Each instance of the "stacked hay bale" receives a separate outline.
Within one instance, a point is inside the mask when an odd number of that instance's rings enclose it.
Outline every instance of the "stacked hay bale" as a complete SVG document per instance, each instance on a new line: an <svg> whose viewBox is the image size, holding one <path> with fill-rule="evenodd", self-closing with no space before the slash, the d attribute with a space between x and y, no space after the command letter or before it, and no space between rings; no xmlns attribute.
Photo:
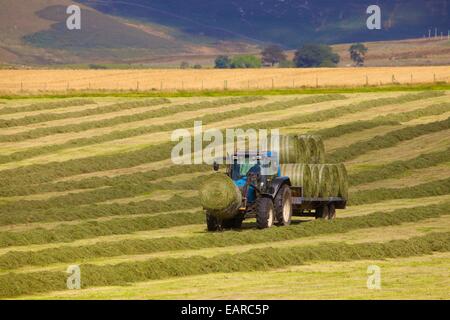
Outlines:
<svg viewBox="0 0 450 320"><path fill-rule="evenodd" d="M348 189L347 172L344 164L325 164L325 149L323 141L319 136L309 135L293 135L289 136L280 136L280 159L281 175L289 177L293 186L303 188L303 196L309 198L318 198L341 197L348 200Z"/></svg>

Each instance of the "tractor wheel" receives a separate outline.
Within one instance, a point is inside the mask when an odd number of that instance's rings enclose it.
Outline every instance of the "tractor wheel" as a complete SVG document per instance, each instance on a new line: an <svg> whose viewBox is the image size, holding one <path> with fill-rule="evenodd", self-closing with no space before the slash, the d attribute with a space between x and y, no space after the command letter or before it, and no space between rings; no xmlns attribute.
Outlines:
<svg viewBox="0 0 450 320"><path fill-rule="evenodd" d="M275 215L279 226L284 226L291 224L292 214L292 197L291 190L288 185L284 185L279 191L274 201L275 209Z"/></svg>
<svg viewBox="0 0 450 320"><path fill-rule="evenodd" d="M274 221L274 207L272 199L268 198L258 198L256 201L256 215L257 225L258 229L262 229L269 228L273 225Z"/></svg>
<svg viewBox="0 0 450 320"><path fill-rule="evenodd" d="M218 219L209 213L207 211L206 215L206 219L207 229L209 231L215 231L219 230L220 227Z"/></svg>
<svg viewBox="0 0 450 320"><path fill-rule="evenodd" d="M315 214L315 218L318 219L329 219L329 212L328 205L324 205L316 209Z"/></svg>
<svg viewBox="0 0 450 320"><path fill-rule="evenodd" d="M332 203L328 205L328 219L332 220L333 219L336 217L336 212L335 205Z"/></svg>

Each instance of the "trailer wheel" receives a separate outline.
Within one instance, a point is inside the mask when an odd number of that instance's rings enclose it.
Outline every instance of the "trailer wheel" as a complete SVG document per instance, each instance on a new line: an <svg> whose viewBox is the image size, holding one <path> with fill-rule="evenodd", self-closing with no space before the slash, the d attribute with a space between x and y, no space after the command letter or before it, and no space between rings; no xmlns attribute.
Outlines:
<svg viewBox="0 0 450 320"><path fill-rule="evenodd" d="M273 225L274 221L274 207L272 199L262 197L264 198L258 198L256 201L256 217L257 225L258 229L262 229L269 228Z"/></svg>
<svg viewBox="0 0 450 320"><path fill-rule="evenodd" d="M206 212L206 218L207 230L210 231L215 231L219 230L220 226L217 218L210 214L211 213Z"/></svg>
<svg viewBox="0 0 450 320"><path fill-rule="evenodd" d="M334 204L332 203L330 203L328 207L328 219L332 220L333 219L336 217L336 209Z"/></svg>
<svg viewBox="0 0 450 320"><path fill-rule="evenodd" d="M316 208L315 213L315 218L318 219L329 219L329 212L328 205L326 205Z"/></svg>
<svg viewBox="0 0 450 320"><path fill-rule="evenodd" d="M292 197L291 190L288 185L283 185L281 189L276 196L274 201L275 209L275 213L278 225L283 226L289 225L291 223L292 215Z"/></svg>

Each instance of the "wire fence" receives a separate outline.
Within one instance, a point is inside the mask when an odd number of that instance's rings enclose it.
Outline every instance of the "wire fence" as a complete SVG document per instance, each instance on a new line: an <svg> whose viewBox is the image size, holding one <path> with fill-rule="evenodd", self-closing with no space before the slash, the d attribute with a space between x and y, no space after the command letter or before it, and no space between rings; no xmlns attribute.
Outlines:
<svg viewBox="0 0 450 320"><path fill-rule="evenodd" d="M151 75L139 74L133 75L133 72L124 73L106 77L102 75L98 76L83 77L54 80L44 75L37 81L36 76L21 80L16 79L10 81L6 79L0 80L0 92L9 92L13 93L24 92L53 92L76 91L193 91L212 90L216 91L223 90L291 89L310 88L343 87L377 86L390 85L402 85L450 83L450 66L445 72L433 73L418 72L414 73L403 72L393 73L383 72L362 74L360 69L356 75L346 70L340 74L335 72L325 73L311 73L298 76L281 75L269 76L252 76L250 70L248 76L244 70L241 75L227 78L212 75L202 78L197 74L192 77L184 75L182 79L172 76L166 78L162 77L158 78Z"/></svg>

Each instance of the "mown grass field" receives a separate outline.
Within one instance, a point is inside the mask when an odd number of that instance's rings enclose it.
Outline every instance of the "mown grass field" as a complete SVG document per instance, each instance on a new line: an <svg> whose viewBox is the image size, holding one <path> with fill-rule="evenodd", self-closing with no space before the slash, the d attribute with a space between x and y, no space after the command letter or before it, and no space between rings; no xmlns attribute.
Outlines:
<svg viewBox="0 0 450 320"><path fill-rule="evenodd" d="M342 299L449 299L450 239L450 91L420 91L358 92L289 95L200 97L95 97L0 99L0 298L63 299L186 299ZM295 218L291 226L257 231L252 220L244 223L243 230L207 234L196 191L199 184L213 169L205 165L176 166L170 161L172 131L179 128L192 129L194 120L202 120L205 128L280 128L282 133L316 133L324 136L328 162L343 161L348 167L350 183L350 201L348 209L339 211L335 221L316 221L309 218ZM379 265L382 272L382 290L367 290L367 266ZM82 290L66 289L67 266L80 264Z"/></svg>

